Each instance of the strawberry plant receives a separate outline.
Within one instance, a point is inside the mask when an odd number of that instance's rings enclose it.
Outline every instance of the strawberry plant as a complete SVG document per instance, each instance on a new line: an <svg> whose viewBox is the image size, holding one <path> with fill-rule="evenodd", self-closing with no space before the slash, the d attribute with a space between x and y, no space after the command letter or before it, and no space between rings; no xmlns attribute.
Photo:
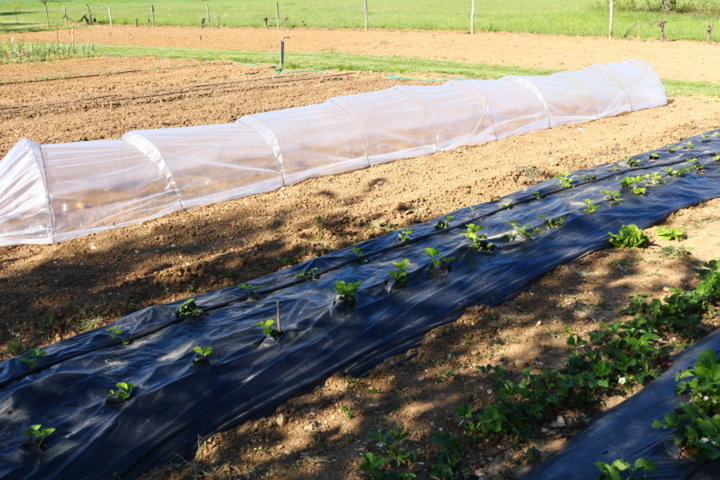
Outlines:
<svg viewBox="0 0 720 480"><path fill-rule="evenodd" d="M357 290L361 284L361 282L354 282L354 283L342 281L338 281L334 286L334 289L340 299L350 305L355 305L357 298Z"/></svg>
<svg viewBox="0 0 720 480"><path fill-rule="evenodd" d="M620 169L620 167L616 164L614 164L608 169L612 172L618 172Z"/></svg>
<svg viewBox="0 0 720 480"><path fill-rule="evenodd" d="M513 226L513 231L509 232L503 236L510 241L513 241L519 237L522 237L528 240L533 240L533 233L539 233L539 229L528 225L523 226L514 221L506 222L506 224Z"/></svg>
<svg viewBox="0 0 720 480"><path fill-rule="evenodd" d="M690 150L694 149L694 143L691 141L689 141L684 144L684 149L686 150Z"/></svg>
<svg viewBox="0 0 720 480"><path fill-rule="evenodd" d="M685 174L690 172L690 168L674 169L671 167L667 167L662 169L668 176L684 176Z"/></svg>
<svg viewBox="0 0 720 480"><path fill-rule="evenodd" d="M440 256L440 250L433 248L425 248L424 250L425 254L429 257L434 268L440 268L444 264L448 264L456 260L454 257L444 257Z"/></svg>
<svg viewBox="0 0 720 480"><path fill-rule="evenodd" d="M639 167L640 165L640 159L635 158L631 157L627 157L624 159L629 167ZM657 154L651 154L649 158L657 158ZM655 155L655 157L651 156Z"/></svg>
<svg viewBox="0 0 720 480"><path fill-rule="evenodd" d="M260 326L262 331L263 335L268 336L276 340L281 336L282 332L275 328L276 323L276 319L267 319L267 320L255 322L253 325L256 326Z"/></svg>
<svg viewBox="0 0 720 480"><path fill-rule="evenodd" d="M671 145L667 147L669 153L676 153L679 148L679 146L675 145Z"/></svg>
<svg viewBox="0 0 720 480"><path fill-rule="evenodd" d="M702 173L704 170L704 165L703 165L698 162L698 158L692 158L687 161L691 164L691 168L695 170L696 173Z"/></svg>
<svg viewBox="0 0 720 480"><path fill-rule="evenodd" d="M360 247L355 247L350 250L356 255L356 256L359 262L362 263L367 263L369 262L369 258L367 256Z"/></svg>
<svg viewBox="0 0 720 480"><path fill-rule="evenodd" d="M462 441L453 435L445 432L440 433L434 433L430 435L432 441L440 447L435 461L431 468L431 478L441 480L453 480L457 478L462 466L463 461L462 450Z"/></svg>
<svg viewBox="0 0 720 480"><path fill-rule="evenodd" d="M439 230L446 230L450 228L450 221L452 221L455 217L451 215L449 215L440 220L439 220L435 228Z"/></svg>
<svg viewBox="0 0 720 480"><path fill-rule="evenodd" d="M649 237L635 224L621 226L618 233L616 235L609 231L609 241L613 246L626 248L630 249L647 247L650 243Z"/></svg>
<svg viewBox="0 0 720 480"><path fill-rule="evenodd" d="M596 175L581 175L582 180L586 183L591 181L597 179Z"/></svg>
<svg viewBox="0 0 720 480"><path fill-rule="evenodd" d="M599 191L606 196L606 199L609 203L614 204L619 204L623 202L623 199L620 191L603 190Z"/></svg>
<svg viewBox="0 0 720 480"><path fill-rule="evenodd" d="M416 478L415 474L408 472L403 472L398 469L405 469L412 463L416 461L418 455L415 451L406 449L402 443L411 435L398 426L389 431L378 430L369 436L381 450L380 454L376 454L372 452L365 452L363 455L364 461L360 463L359 469L370 474L370 478L374 480L402 480Z"/></svg>
<svg viewBox="0 0 720 480"><path fill-rule="evenodd" d="M399 262L392 262L392 265L397 269L388 272L389 275L394 279L397 286L400 287L404 287L407 281L408 275L407 271L410 266L410 262L409 259L404 259Z"/></svg>
<svg viewBox="0 0 720 480"><path fill-rule="evenodd" d="M572 188L574 183L573 179L570 177L570 173L562 173L554 176L553 178L557 179L559 182L561 187L564 188Z"/></svg>
<svg viewBox="0 0 720 480"><path fill-rule="evenodd" d="M592 213L596 211L599 207L599 205L594 203L595 202L591 199L587 198L582 200L585 205L585 207L581 210L585 213Z"/></svg>
<svg viewBox="0 0 720 480"><path fill-rule="evenodd" d="M631 190L633 194L639 195L647 193L647 188L641 186L642 182L645 180L645 176L636 176L634 177L630 176L622 178L621 183L622 187L627 188Z"/></svg>
<svg viewBox="0 0 720 480"><path fill-rule="evenodd" d="M204 311L197 306L195 298L190 298L184 302L178 307L177 314L178 317L198 317L203 315Z"/></svg>
<svg viewBox="0 0 720 480"><path fill-rule="evenodd" d="M664 421L656 420L652 423L653 428L674 429L674 441L682 450L685 454L694 459L720 459L720 361L715 350L706 350L700 354L694 366L677 374L676 380L685 380L678 383L675 390L678 395L688 395L689 401L678 403L675 410L664 415Z"/></svg>
<svg viewBox="0 0 720 480"><path fill-rule="evenodd" d="M668 240L683 240L687 238L686 232L681 228L674 228L666 226L660 226L656 228L656 233L662 238Z"/></svg>
<svg viewBox="0 0 720 480"><path fill-rule="evenodd" d="M633 465L621 459L617 459L610 464L599 461L593 464L601 471L602 475L596 478L596 480L648 480L649 478L641 472L653 473L656 469L654 462L652 460L644 458L638 458ZM635 476L637 473L641 473L640 477Z"/></svg>
<svg viewBox="0 0 720 480"><path fill-rule="evenodd" d="M410 241L411 240L411 236L414 230L412 228L408 228L408 229L401 231L397 233L397 238L400 243L406 243Z"/></svg>
<svg viewBox="0 0 720 480"><path fill-rule="evenodd" d="M664 184L665 182L662 178L661 174L657 172L651 172L653 173L649 173L642 176L643 181L648 185L655 185Z"/></svg>
<svg viewBox="0 0 720 480"><path fill-rule="evenodd" d="M124 331L118 327L116 325L115 327L107 328L105 331L110 334L112 338L116 340L120 340L123 345L126 345L130 343L129 340L125 339L124 336Z"/></svg>
<svg viewBox="0 0 720 480"><path fill-rule="evenodd" d="M472 248L478 251L482 251L489 252L493 250L494 244L487 241L487 235L478 233L485 227L470 223L466 225L466 229L460 233L471 242Z"/></svg>
<svg viewBox="0 0 720 480"><path fill-rule="evenodd" d="M39 357L46 355L46 352L40 349L36 348L31 348L24 354L20 357L20 361L25 364L31 369L34 369L37 365Z"/></svg>
<svg viewBox="0 0 720 480"><path fill-rule="evenodd" d="M552 218L546 214L542 214L537 217L544 219L546 225L549 229L553 229L561 227L567 221L567 217L563 216Z"/></svg>
<svg viewBox="0 0 720 480"><path fill-rule="evenodd" d="M649 160L650 159L659 159L659 154L657 153L652 153L648 155Z"/></svg>
<svg viewBox="0 0 720 480"><path fill-rule="evenodd" d="M319 268L315 267L310 269L309 269L293 275L297 278L305 280L317 280L319 277Z"/></svg>
<svg viewBox="0 0 720 480"><path fill-rule="evenodd" d="M193 364L194 363L208 362L211 355L215 353L214 348L207 346L195 346L192 350L196 354L193 360Z"/></svg>
<svg viewBox="0 0 720 480"><path fill-rule="evenodd" d="M508 201L501 204L500 205L502 209L506 209L508 210L512 209L514 205L512 201Z"/></svg>
<svg viewBox="0 0 720 480"><path fill-rule="evenodd" d="M108 399L109 402L117 403L124 402L130 399L132 395L134 384L126 382L119 382L115 384L117 390L110 389Z"/></svg>
<svg viewBox="0 0 720 480"><path fill-rule="evenodd" d="M43 444L48 436L52 434L56 431L56 428L50 427L45 428L40 424L33 424L27 429L23 432L26 437L28 437L30 443L38 448L42 449Z"/></svg>
<svg viewBox="0 0 720 480"><path fill-rule="evenodd" d="M543 197L542 192L538 191L534 191L536 192L532 192L532 194L536 200L541 200Z"/></svg>

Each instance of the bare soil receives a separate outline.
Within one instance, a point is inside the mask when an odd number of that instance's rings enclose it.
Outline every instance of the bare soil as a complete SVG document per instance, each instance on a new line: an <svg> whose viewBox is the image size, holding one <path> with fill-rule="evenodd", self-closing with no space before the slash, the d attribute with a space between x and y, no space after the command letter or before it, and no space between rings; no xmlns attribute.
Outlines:
<svg viewBox="0 0 720 480"><path fill-rule="evenodd" d="M243 282L385 232L434 218L460 207L492 200L558 173L616 160L719 127L720 100L679 96L667 106L578 125L562 127L325 178L313 179L278 191L174 214L143 224L100 233L54 245L0 247L0 355L6 357L101 326L144 306L172 301ZM659 240L649 249L636 252L605 250L554 270L519 298L495 308L479 306L468 309L459 321L429 333L421 346L387 361L360 380L332 376L324 384L286 403L271 415L214 436L201 444L197 456L146 473L144 480L192 478L363 479L357 467L362 452L373 446L367 435L377 428L398 424L413 432L409 442L425 454L430 447L419 439L428 432L457 429L453 408L466 400L479 407L493 397L477 365L502 362L552 366L564 359L566 331L586 332L599 322L617 319L619 307L635 292L658 296L673 287L689 287L694 281L693 264L720 257L720 199L672 214L667 223L687 229L689 239L679 243ZM366 73L274 75L270 67L153 59L91 59L39 65L0 66L0 83L0 95L0 157L22 136L43 142L114 138L132 128L155 128L231 121L243 114L323 101L331 96L377 90L395 84L384 76ZM527 468L524 452L489 446L468 454L471 470L496 478L513 478ZM583 425L564 412L570 423L525 447L536 446L546 457ZM693 53L681 41L661 45L691 63ZM517 56L515 64L530 66L543 54ZM99 76L28 82L42 76L74 76L93 74ZM663 61L652 62L662 72ZM607 47L598 39L598 52Z"/></svg>
<svg viewBox="0 0 720 480"><path fill-rule="evenodd" d="M286 48L289 56L294 52L331 52L368 55L411 57L485 64L562 70L583 68L591 64L622 61L631 58L643 59L654 66L662 78L695 81L716 81L720 76L720 64L715 60L720 50L720 45L686 41L665 42L550 35L538 35L501 32L483 32L472 35L457 31L413 31L371 30L367 32L354 30L218 28L168 27L97 26L75 30L75 43L111 45L150 45L170 47L257 51L277 51L280 40L287 35ZM13 34L20 41L70 42L72 33L68 30ZM8 41L11 35L0 35L0 41Z"/></svg>

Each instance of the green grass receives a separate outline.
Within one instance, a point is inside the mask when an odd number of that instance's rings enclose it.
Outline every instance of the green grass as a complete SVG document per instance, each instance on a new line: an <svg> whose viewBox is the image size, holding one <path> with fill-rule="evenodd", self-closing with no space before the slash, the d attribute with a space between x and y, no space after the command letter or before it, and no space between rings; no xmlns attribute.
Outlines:
<svg viewBox="0 0 720 480"><path fill-rule="evenodd" d="M554 34L604 36L607 32L607 0L477 0L476 31L503 31ZM248 0L241 2L234 0L119 0L89 3L93 16L101 23L108 23L108 6L112 8L113 22L117 24L150 24L150 2L155 5L156 25L199 25L206 14L205 5L209 6L212 25L264 27L266 18L271 28L276 23L275 2L270 0ZM469 30L470 0L369 0L369 23L371 28ZM686 14L662 14L656 11L641 11L649 3L659 5L660 0L615 0L622 7L634 2L636 9L624 9L616 13L616 35L623 35L639 22L650 23L662 18L668 21L666 33L668 39L704 40L706 24L714 22L720 11L720 7L715 0L678 0L682 6L692 2L693 6L714 5L715 10L706 9ZM363 0L280 0L280 18L282 27L363 28ZM0 33L44 28L46 22L43 4L37 0L0 0ZM64 26L63 5L67 8L68 17L75 22L87 13L86 0L48 0L48 7L51 26ZM638 32L642 38L654 38L658 36L657 26L641 25ZM716 32L715 39L720 39L720 32ZM634 38L636 29L629 34Z"/></svg>
<svg viewBox="0 0 720 480"><path fill-rule="evenodd" d="M73 46L69 44L57 43L45 43L4 42L0 44L0 64L25 63L96 56L96 47L93 45L79 45Z"/></svg>

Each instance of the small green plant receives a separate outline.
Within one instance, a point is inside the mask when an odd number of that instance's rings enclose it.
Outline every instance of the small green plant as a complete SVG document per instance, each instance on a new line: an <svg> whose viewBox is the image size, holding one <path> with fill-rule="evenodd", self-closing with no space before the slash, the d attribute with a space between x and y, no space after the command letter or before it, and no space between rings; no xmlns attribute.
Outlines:
<svg viewBox="0 0 720 480"><path fill-rule="evenodd" d="M112 328L107 328L105 331L110 334L112 338L116 340L120 340L123 345L126 345L130 343L129 340L125 339L124 336L124 331L118 327L110 327Z"/></svg>
<svg viewBox="0 0 720 480"><path fill-rule="evenodd" d="M36 348L31 348L20 357L20 361L26 364L30 369L34 369L37 365L39 357L46 355L46 351Z"/></svg>
<svg viewBox="0 0 720 480"><path fill-rule="evenodd" d="M293 275L297 278L305 280L311 280L313 281L318 279L319 277L319 268L315 267L310 269L309 269Z"/></svg>
<svg viewBox="0 0 720 480"><path fill-rule="evenodd" d="M208 361L210 356L215 353L214 348L207 346L195 346L192 350L196 354L193 360L193 363L206 362Z"/></svg>
<svg viewBox="0 0 720 480"><path fill-rule="evenodd" d="M674 429L674 442L689 456L694 459L720 459L720 361L715 350L706 350L699 355L695 364L692 368L680 372L675 376L679 382L676 387L676 395L688 395L689 400L685 402L679 402L675 410L664 415L664 422L656 419L652 424L653 428Z"/></svg>
<svg viewBox="0 0 720 480"><path fill-rule="evenodd" d="M446 230L450 228L450 223L455 217L451 215L449 215L440 220L439 220L435 228L439 230Z"/></svg>
<svg viewBox="0 0 720 480"><path fill-rule="evenodd" d="M425 254L429 257L434 268L440 268L443 264L447 264L455 261L455 257L442 257L439 250L434 248L425 248L424 250Z"/></svg>
<svg viewBox="0 0 720 480"><path fill-rule="evenodd" d="M460 233L471 242L473 250L489 252L494 249L494 244L487 241L487 235L481 234L479 233L484 227L480 225L470 223L466 225L466 229Z"/></svg>
<svg viewBox="0 0 720 480"><path fill-rule="evenodd" d="M716 154L714 158L714 161L720 161L720 154Z"/></svg>
<svg viewBox="0 0 720 480"><path fill-rule="evenodd" d="M647 188L640 185L644 182L645 178L644 176L637 176L633 177L628 175L621 180L621 185L625 188L627 188L631 190L633 194L640 195L647 193Z"/></svg>
<svg viewBox="0 0 720 480"><path fill-rule="evenodd" d="M662 179L662 175L658 172L651 172L653 173L649 173L642 176L642 180L648 185L656 185L663 184L666 182Z"/></svg>
<svg viewBox="0 0 720 480"><path fill-rule="evenodd" d="M649 160L650 159L659 159L659 154L657 153L652 153L648 155Z"/></svg>
<svg viewBox="0 0 720 480"><path fill-rule="evenodd" d="M617 164L614 164L610 166L609 170L612 172L617 172L621 169L620 168Z"/></svg>
<svg viewBox="0 0 720 480"><path fill-rule="evenodd" d="M203 315L204 311L197 306L195 298L190 298L184 302L178 307L177 314L178 317L198 317Z"/></svg>
<svg viewBox="0 0 720 480"><path fill-rule="evenodd" d="M399 262L392 262L392 265L397 269L388 272L389 275L394 279L397 286L400 287L404 287L407 282L408 275L407 271L410 266L410 262L409 259L404 259Z"/></svg>
<svg viewBox="0 0 720 480"><path fill-rule="evenodd" d="M553 178L557 179L559 182L561 187L564 188L572 188L574 183L573 179L570 177L570 173L562 173L554 176Z"/></svg>
<svg viewBox="0 0 720 480"><path fill-rule="evenodd" d="M534 191L536 192L532 192L532 194L536 200L541 200L543 197L542 192L538 191Z"/></svg>
<svg viewBox="0 0 720 480"><path fill-rule="evenodd" d="M513 241L519 237L523 237L527 240L533 240L533 233L538 233L538 229L534 227L527 225L519 225L516 221L505 222L513 227L513 231L509 232L503 236L510 241Z"/></svg>
<svg viewBox="0 0 720 480"><path fill-rule="evenodd" d="M594 213L599 207L599 205L595 203L592 199L587 198L582 200L585 205L585 207L581 210L585 213Z"/></svg>
<svg viewBox="0 0 720 480"><path fill-rule="evenodd" d="M132 395L134 384L126 382L119 382L115 384L117 390L110 389L108 399L112 401L119 402L124 402L130 399Z"/></svg>
<svg viewBox="0 0 720 480"><path fill-rule="evenodd" d="M690 172L690 168L674 169L671 167L667 167L662 170L669 176L676 176L681 177Z"/></svg>
<svg viewBox="0 0 720 480"><path fill-rule="evenodd" d="M509 210L513 208L514 204L512 201L508 201L501 204L500 205L502 209L504 209Z"/></svg>
<svg viewBox="0 0 720 480"><path fill-rule="evenodd" d="M602 475L596 478L596 480L646 480L649 478L641 472L653 473L657 468L652 460L645 458L638 458L633 465L621 459L616 459L610 464L599 461L593 464L601 471ZM638 472L642 475L639 477L635 476Z"/></svg>
<svg viewBox="0 0 720 480"><path fill-rule="evenodd" d="M685 231L681 228L674 228L666 226L660 226L656 228L656 233L662 238L668 240L672 240L677 241L686 239L687 235Z"/></svg>
<svg viewBox="0 0 720 480"><path fill-rule="evenodd" d="M380 450L379 454L369 452L363 453L364 460L359 466L360 470L368 472L373 480L402 480L416 478L415 473L403 472L401 470L406 468L417 459L417 454L415 451L406 449L403 444L410 434L398 426L389 431L378 430L369 436L376 444Z"/></svg>
<svg viewBox="0 0 720 480"><path fill-rule="evenodd" d="M368 257L363 251L360 247L355 247L350 250L356 255L357 258L360 263L366 263L370 262Z"/></svg>
<svg viewBox="0 0 720 480"><path fill-rule="evenodd" d="M586 183L591 181L597 179L596 175L587 175L583 174L585 175L581 175L582 180Z"/></svg>
<svg viewBox="0 0 720 480"><path fill-rule="evenodd" d="M349 419L353 419L356 415L356 413L354 409L345 405L341 405L340 408L341 412Z"/></svg>
<svg viewBox="0 0 720 480"><path fill-rule="evenodd" d="M565 224L567 220L567 216L561 216L553 218L550 217L546 214L542 214L537 217L544 219L545 224L549 229L553 229L558 228Z"/></svg>
<svg viewBox="0 0 720 480"><path fill-rule="evenodd" d="M411 228L409 228L404 230L397 233L397 238L400 243L406 243L410 241L411 240L411 236L414 230Z"/></svg>
<svg viewBox="0 0 720 480"><path fill-rule="evenodd" d="M679 148L679 146L675 145L671 145L667 147L669 153L676 153Z"/></svg>
<svg viewBox="0 0 720 480"><path fill-rule="evenodd" d="M603 190L599 191L606 196L606 199L609 203L614 204L619 204L623 202L623 199L620 191Z"/></svg>
<svg viewBox="0 0 720 480"><path fill-rule="evenodd" d="M640 159L631 157L626 157L625 160L628 166L631 167L639 167L640 165ZM650 158L656 158L659 156L656 154L652 154L651 153ZM655 155L655 157L652 156Z"/></svg>
<svg viewBox="0 0 720 480"><path fill-rule="evenodd" d="M276 323L276 319L267 319L267 320L255 322L253 325L256 326L260 326L262 331L263 335L268 336L276 340L280 337L282 332L275 328Z"/></svg>
<svg viewBox="0 0 720 480"><path fill-rule="evenodd" d="M622 225L617 234L609 233L609 241L613 246L627 248L631 249L647 247L650 243L650 239L636 224Z"/></svg>
<svg viewBox="0 0 720 480"><path fill-rule="evenodd" d="M694 143L691 141L687 141L689 142L684 143L684 149L686 150L690 150L694 149Z"/></svg>
<svg viewBox="0 0 720 480"><path fill-rule="evenodd" d="M334 291L338 294L339 298L348 304L353 305L356 303L357 297L357 291L361 284L361 282L354 282L354 283L342 281L338 281L334 286Z"/></svg>
<svg viewBox="0 0 720 480"><path fill-rule="evenodd" d="M699 162L698 158L692 158L687 161L691 164L691 168L695 170L696 173L701 173L703 172L705 167L700 163Z"/></svg>
<svg viewBox="0 0 720 480"><path fill-rule="evenodd" d="M56 428L50 427L45 428L40 424L33 424L27 429L23 432L26 437L28 437L29 441L38 448L42 448L43 444L48 436L52 434L56 431Z"/></svg>

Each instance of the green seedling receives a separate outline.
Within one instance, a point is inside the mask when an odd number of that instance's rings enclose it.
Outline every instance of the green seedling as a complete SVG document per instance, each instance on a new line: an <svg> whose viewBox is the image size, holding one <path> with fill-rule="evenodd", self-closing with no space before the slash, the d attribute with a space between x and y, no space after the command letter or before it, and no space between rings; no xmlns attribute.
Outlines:
<svg viewBox="0 0 720 480"><path fill-rule="evenodd" d="M450 221L452 221L455 217L451 215L449 215L440 220L439 220L435 228L439 230L446 230L450 228Z"/></svg>
<svg viewBox="0 0 720 480"><path fill-rule="evenodd" d="M602 475L596 478L596 480L646 480L650 478L641 473L643 472L652 473L656 471L656 466L652 460L644 458L638 458L632 467L626 460L618 459L609 464L599 461L593 464L601 471ZM639 477L635 476L638 472L642 475Z"/></svg>
<svg viewBox="0 0 720 480"><path fill-rule="evenodd" d="M345 302L350 305L355 305L357 298L357 291L362 282L354 282L354 283L342 281L338 281L334 286L334 291L338 294L339 298Z"/></svg>
<svg viewBox="0 0 720 480"><path fill-rule="evenodd" d="M191 350L196 353L192 363L208 362L211 355L215 353L214 348L207 346L196 346Z"/></svg>
<svg viewBox="0 0 720 480"><path fill-rule="evenodd" d="M632 224L628 225L624 225L620 228L618 233L616 235L609 231L609 241L613 246L631 249L648 247L647 246L651 243L649 238L637 225Z"/></svg>
<svg viewBox="0 0 720 480"><path fill-rule="evenodd" d="M614 164L608 169L612 172L618 172L620 169L620 167L616 164Z"/></svg>
<svg viewBox="0 0 720 480"><path fill-rule="evenodd" d="M648 155L648 158L653 160L658 159L659 159L659 154L657 153L652 153Z"/></svg>
<svg viewBox="0 0 720 480"><path fill-rule="evenodd" d="M509 222L505 222L513 227L513 231L508 233L503 236L510 241L515 241L518 237L522 237L528 240L533 240L533 233L538 233L538 229L528 225L522 226L513 220Z"/></svg>
<svg viewBox="0 0 720 480"><path fill-rule="evenodd" d="M36 348L31 348L21 356L19 360L27 365L30 369L34 369L37 365L39 357L46 355L46 352L40 349Z"/></svg>
<svg viewBox="0 0 720 480"><path fill-rule="evenodd" d="M656 228L656 233L662 238L668 240L672 240L677 241L687 239L687 235L685 231L681 228L674 228L666 226L661 226Z"/></svg>
<svg viewBox="0 0 720 480"><path fill-rule="evenodd" d="M694 143L691 141L689 141L684 144L684 149L686 150L690 150L694 149Z"/></svg>
<svg viewBox="0 0 720 480"><path fill-rule="evenodd" d="M177 314L178 317L198 317L203 315L204 311L197 306L195 298L190 298L178 307Z"/></svg>
<svg viewBox="0 0 720 480"><path fill-rule="evenodd" d="M591 199L587 198L582 200L585 205L585 207L581 210L585 213L592 213L596 211L599 207L599 205L594 203L595 202Z"/></svg>
<svg viewBox="0 0 720 480"><path fill-rule="evenodd" d="M695 171L695 172L699 173L703 172L705 167L700 163L699 162L697 158L693 158L688 160L688 161L691 165L691 166Z"/></svg>
<svg viewBox="0 0 720 480"><path fill-rule="evenodd" d="M263 334L267 336L271 337L276 340L281 336L281 332L275 328L276 323L276 319L267 319L267 320L255 322L253 325L256 326L260 326Z"/></svg>
<svg viewBox="0 0 720 480"><path fill-rule="evenodd" d="M720 154L716 154L714 158L714 161L720 161Z"/></svg>
<svg viewBox="0 0 720 480"><path fill-rule="evenodd" d="M263 288L263 287L246 283L243 283L236 286L241 289L248 295L257 290L259 290Z"/></svg>
<svg viewBox="0 0 720 480"><path fill-rule="evenodd" d="M398 270L389 271L388 273L395 281L398 287L404 287L407 281L408 275L407 271L410 266L410 262L409 259L404 259L399 262L392 262L392 265Z"/></svg>
<svg viewBox="0 0 720 480"><path fill-rule="evenodd" d="M473 250L489 252L493 250L494 246L492 243L487 241L487 235L478 233L485 227L470 223L466 225L466 230L461 231L461 234L471 242Z"/></svg>
<svg viewBox="0 0 720 480"><path fill-rule="evenodd" d="M700 140L704 143L708 143L710 141L711 137L711 135L704 134L703 136L702 134L702 140Z"/></svg>
<svg viewBox="0 0 720 480"><path fill-rule="evenodd" d="M603 190L599 191L606 196L606 199L609 203L614 204L618 204L623 202L623 199L620 191Z"/></svg>
<svg viewBox="0 0 720 480"><path fill-rule="evenodd" d="M581 175L582 180L587 183L593 180L597 179L596 175Z"/></svg>
<svg viewBox="0 0 720 480"><path fill-rule="evenodd" d="M680 148L676 145L671 145L667 147L669 153L675 153Z"/></svg>
<svg viewBox="0 0 720 480"><path fill-rule="evenodd" d="M567 216L561 216L552 218L545 214L542 214L537 217L544 219L545 224L549 229L553 229L558 228L565 224L567 220Z"/></svg>
<svg viewBox="0 0 720 480"><path fill-rule="evenodd" d="M571 178L570 177L570 173L562 173L554 176L553 178L557 179L559 182L561 187L564 188L572 188L574 183L573 179Z"/></svg>
<svg viewBox="0 0 720 480"><path fill-rule="evenodd" d="M690 168L674 169L671 167L667 167L662 170L669 176L684 176L685 174L690 172Z"/></svg>
<svg viewBox="0 0 720 480"><path fill-rule="evenodd" d="M310 269L309 269L293 275L295 276L295 277L300 279L307 280L317 280L319 277L319 268L315 267Z"/></svg>
<svg viewBox="0 0 720 480"><path fill-rule="evenodd" d="M367 263L369 262L369 258L367 256L360 247L355 247L350 250L356 255L356 256L359 262L362 263Z"/></svg>
<svg viewBox="0 0 720 480"><path fill-rule="evenodd" d="M639 167L640 165L640 159L635 158L631 157L627 157L624 159L629 167ZM658 158L658 154L650 154L650 158ZM652 156L655 155L654 157Z"/></svg>
<svg viewBox="0 0 720 480"><path fill-rule="evenodd" d="M662 175L658 172L651 172L653 173L649 173L642 176L642 179L646 184L651 185L655 185L664 184L665 182L666 181L662 180Z"/></svg>
<svg viewBox="0 0 720 480"><path fill-rule="evenodd" d="M119 382L115 384L117 390L110 389L109 392L108 400L118 402L124 402L130 399L132 395L134 384L126 382Z"/></svg>
<svg viewBox="0 0 720 480"><path fill-rule="evenodd" d="M541 200L543 197L542 193L539 191L534 191L536 192L532 192L532 194L536 200Z"/></svg>
<svg viewBox="0 0 720 480"><path fill-rule="evenodd" d="M441 257L439 249L431 248L425 248L424 251L431 261L434 268L440 268L444 264L448 264L456 260L454 257Z"/></svg>
<svg viewBox="0 0 720 480"><path fill-rule="evenodd" d="M397 233L397 238L400 243L406 243L410 241L411 240L411 236L414 230L412 228L408 228L408 229L401 231Z"/></svg>
<svg viewBox="0 0 720 480"><path fill-rule="evenodd" d="M105 331L110 334L112 338L116 340L120 340L123 345L126 345L130 343L129 340L128 340L123 337L124 333L124 331L118 327L110 327L112 328L107 328Z"/></svg>
<svg viewBox="0 0 720 480"><path fill-rule="evenodd" d="M43 444L48 436L55 432L56 428L51 427L43 428L41 424L30 425L28 429L23 432L25 436L27 436L30 442L37 447L42 449Z"/></svg>
<svg viewBox="0 0 720 480"><path fill-rule="evenodd" d="M501 204L500 205L502 209L506 209L508 210L512 209L514 204L513 203L512 201L508 201Z"/></svg>

